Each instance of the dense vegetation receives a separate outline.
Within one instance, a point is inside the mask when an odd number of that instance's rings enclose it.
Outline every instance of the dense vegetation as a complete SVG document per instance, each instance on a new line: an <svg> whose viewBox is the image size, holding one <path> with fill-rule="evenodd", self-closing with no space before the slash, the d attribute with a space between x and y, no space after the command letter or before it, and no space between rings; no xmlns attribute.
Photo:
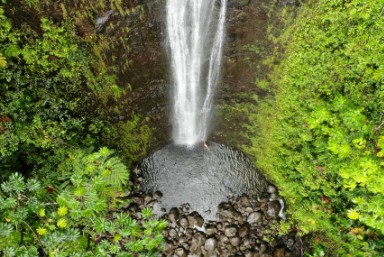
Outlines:
<svg viewBox="0 0 384 257"><path fill-rule="evenodd" d="M245 150L257 158L257 163L279 187L288 204L290 221L286 228L294 226L304 234L314 232L315 253L311 256L330 256L383 256L384 248L384 108L384 15L384 0L321 0L307 2L301 7L295 19L289 19L289 15L285 16L287 21L282 34L275 39L276 48L275 55L264 62L270 65L272 72L267 80L259 81L258 85L271 93L269 97L264 98L251 116L251 124L248 129L252 139L252 145Z"/></svg>
<svg viewBox="0 0 384 257"><path fill-rule="evenodd" d="M113 118L121 112L119 104L108 107L109 102L117 102L128 89L117 86L115 77L103 65L101 50L102 39L92 41L89 37L79 36L76 19L59 19L53 22L53 18L38 16L37 24L14 20L7 17L5 10L11 15L15 8L30 14L41 11L47 1L22 1L6 5L3 0L0 9L0 174L2 179L0 191L0 256L131 256L141 254L147 256L155 255L162 248L163 238L161 232L167 223L153 219L151 209L144 209L140 215L145 219L141 224L120 209L130 201L127 197L129 174L127 167L146 152L150 133L147 126L141 124L142 119L133 114L126 121L117 121ZM104 146L116 148L116 152L110 150ZM123 161L118 155L124 156Z"/></svg>

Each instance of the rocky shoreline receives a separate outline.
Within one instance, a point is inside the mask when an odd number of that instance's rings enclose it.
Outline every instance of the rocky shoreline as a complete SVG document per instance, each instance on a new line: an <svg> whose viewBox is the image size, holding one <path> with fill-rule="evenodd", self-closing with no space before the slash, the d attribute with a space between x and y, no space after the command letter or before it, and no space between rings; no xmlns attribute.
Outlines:
<svg viewBox="0 0 384 257"><path fill-rule="evenodd" d="M130 193L131 203L123 209L140 222L141 218L140 211L147 207L153 208L160 218L164 219L168 222L168 226L163 232L166 242L162 256L176 256L180 257L193 256L233 256L256 257L301 257L308 245L297 235L296 231L291 231L288 235L278 236L278 222L284 218L284 203L278 194L277 189L272 185L268 185L268 191L262 195L243 195L239 197L228 197L228 201L223 202L218 206L217 219L212 221L206 220L198 213L190 208L188 204L166 210L160 207L162 192L146 193L137 188ZM138 185L137 181L131 185Z"/></svg>

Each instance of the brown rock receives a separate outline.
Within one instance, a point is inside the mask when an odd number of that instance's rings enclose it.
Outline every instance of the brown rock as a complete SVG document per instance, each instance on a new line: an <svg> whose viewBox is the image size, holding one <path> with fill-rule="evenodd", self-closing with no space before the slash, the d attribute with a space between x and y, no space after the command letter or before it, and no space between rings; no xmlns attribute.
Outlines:
<svg viewBox="0 0 384 257"><path fill-rule="evenodd" d="M198 232L193 236L190 249L193 254L198 254L205 241L205 237L203 233L199 232Z"/></svg>
<svg viewBox="0 0 384 257"><path fill-rule="evenodd" d="M216 234L218 230L217 229L214 225L209 225L205 226L205 233L209 236Z"/></svg>
<svg viewBox="0 0 384 257"><path fill-rule="evenodd" d="M273 253L273 257L284 257L285 255L285 249L283 248L278 248L274 250Z"/></svg>
<svg viewBox="0 0 384 257"><path fill-rule="evenodd" d="M243 238L247 237L249 233L249 227L248 225L244 225L240 227L239 230L239 236Z"/></svg>

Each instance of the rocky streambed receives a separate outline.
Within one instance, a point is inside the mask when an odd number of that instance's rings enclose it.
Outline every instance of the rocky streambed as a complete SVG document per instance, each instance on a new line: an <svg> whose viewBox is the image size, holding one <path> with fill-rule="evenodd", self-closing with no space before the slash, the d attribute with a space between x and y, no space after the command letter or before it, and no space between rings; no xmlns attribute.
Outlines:
<svg viewBox="0 0 384 257"><path fill-rule="evenodd" d="M251 163L245 155L238 151L224 145L208 142L191 148L169 145L153 153L141 162L141 168L136 170L132 185L139 186L131 194L132 203L125 208L131 215L140 221L141 217L140 211L147 207L153 208L155 214L160 218L167 220L168 225L164 232L166 243L162 256L231 256L264 257L303 256L303 244L301 238L297 236L295 230L284 236L278 236L279 221L285 218L285 205L275 186L268 182L262 173L253 167Z"/></svg>
<svg viewBox="0 0 384 257"><path fill-rule="evenodd" d="M217 219L213 221L204 219L202 215L195 211L187 204L172 208L160 217L168 221L168 226L163 232L166 242L162 256L233 256L256 257L284 257L303 256L303 248L307 247L295 231L291 231L288 235L278 236L278 224L280 219L285 217L280 213L284 210L275 186L269 185L267 192L260 196L252 195L243 195L235 198L231 197L218 205ZM161 208L162 193L158 192L152 194L136 191L130 196L133 201L124 209L140 222L141 216L140 211L147 207L157 209Z"/></svg>

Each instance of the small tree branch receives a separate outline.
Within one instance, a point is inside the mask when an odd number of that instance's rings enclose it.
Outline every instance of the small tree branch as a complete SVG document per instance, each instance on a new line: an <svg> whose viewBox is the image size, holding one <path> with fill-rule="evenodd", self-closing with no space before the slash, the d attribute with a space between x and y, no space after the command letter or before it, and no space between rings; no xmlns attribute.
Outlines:
<svg viewBox="0 0 384 257"><path fill-rule="evenodd" d="M23 221L21 222L26 225L31 231L37 239L38 241L38 243L42 251L44 256L46 257L47 256L41 241L39 236L37 235L33 229L27 222Z"/></svg>

